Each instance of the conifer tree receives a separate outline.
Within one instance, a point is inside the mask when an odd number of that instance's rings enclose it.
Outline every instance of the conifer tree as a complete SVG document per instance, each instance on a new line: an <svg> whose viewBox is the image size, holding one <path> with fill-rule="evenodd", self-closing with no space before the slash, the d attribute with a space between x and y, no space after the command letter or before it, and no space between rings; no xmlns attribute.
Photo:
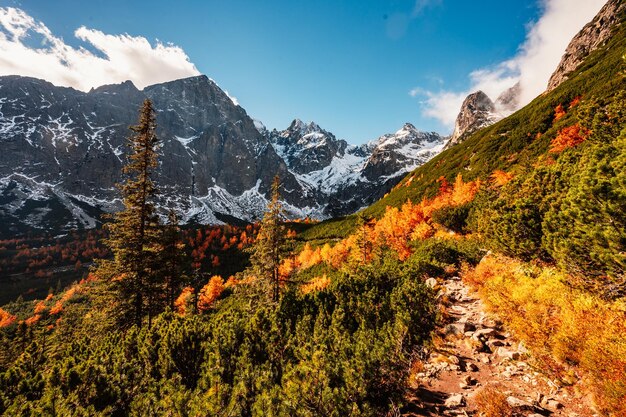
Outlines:
<svg viewBox="0 0 626 417"><path fill-rule="evenodd" d="M181 237L179 222L176 212L173 209L168 212L168 224L163 228L162 242L164 251L161 260L163 279L165 305L174 310L174 303L179 293L188 281L187 277L184 270L185 261L184 246Z"/></svg>
<svg viewBox="0 0 626 417"><path fill-rule="evenodd" d="M251 261L255 272L263 285L265 286L272 301L278 301L280 293L280 281L279 268L282 257L285 251L286 237L285 227L281 223L284 217L284 210L281 202L279 189L281 184L280 179L277 175L273 181L271 189L271 199L262 221L260 227L255 244L252 249Z"/></svg>
<svg viewBox="0 0 626 417"><path fill-rule="evenodd" d="M144 314L154 312L155 293L160 290L161 278L158 273L157 262L164 247L159 243L160 231L154 203L158 191L153 179L154 171L157 166L157 145L155 113L151 101L146 98L140 111L139 125L130 127L133 133L128 138L129 153L127 165L122 169L125 176L124 182L118 186L122 192L124 208L112 216L113 221L105 225L109 232L109 237L105 242L113 254L113 260L99 262L98 273L112 279L112 287L122 319L131 320L140 326Z"/></svg>

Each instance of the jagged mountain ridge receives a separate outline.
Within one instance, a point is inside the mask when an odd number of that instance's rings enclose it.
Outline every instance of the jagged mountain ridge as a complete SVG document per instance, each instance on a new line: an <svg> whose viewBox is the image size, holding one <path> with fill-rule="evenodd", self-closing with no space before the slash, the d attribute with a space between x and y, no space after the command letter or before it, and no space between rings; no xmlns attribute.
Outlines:
<svg viewBox="0 0 626 417"><path fill-rule="evenodd" d="M365 144L357 146L347 144L346 140L339 140L333 135L312 122L306 124L296 118L287 130L266 132L268 139L278 154L282 156L290 170L303 187L313 190L316 195L326 197L327 211L332 217L356 211L365 206L366 202L373 202L380 198L387 192L406 174L427 161L442 150L445 139L435 132L421 132L408 122L394 134L387 134ZM355 194L362 197L355 200Z"/></svg>
<svg viewBox="0 0 626 417"><path fill-rule="evenodd" d="M211 80L204 75L150 86L140 91L130 82L99 87L86 93L69 88L57 87L43 80L17 76L0 77L0 139L4 151L0 156L0 233L11 234L33 228L54 231L95 226L99 213L120 208L119 194L114 185L120 181L129 126L136 123L137 110L146 97L152 100L157 111L158 135L162 142L158 181L163 191L162 207L173 207L183 214L184 220L211 224L234 218L248 221L257 219L263 213L271 180L276 173L281 176L286 209L290 217L311 216L321 218L347 213L371 203L398 182L404 172L422 162L435 151L406 156L401 149L396 154L400 160L372 158L360 177L353 175L349 180L325 188L311 179L325 172L336 172L334 164L347 154L364 159L382 150L373 143L370 147L351 147L314 124L309 124L310 133L294 128L285 135L285 146L281 148L274 133L261 128ZM314 143L315 138L327 138L323 143ZM375 172L386 173L384 178L376 178ZM436 134L431 139L442 141ZM296 137L293 144L287 139Z"/></svg>

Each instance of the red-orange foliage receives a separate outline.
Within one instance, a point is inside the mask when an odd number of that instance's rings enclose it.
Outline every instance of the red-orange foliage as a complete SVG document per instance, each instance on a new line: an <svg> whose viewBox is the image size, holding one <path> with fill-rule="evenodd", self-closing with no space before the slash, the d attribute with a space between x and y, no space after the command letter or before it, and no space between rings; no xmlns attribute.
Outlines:
<svg viewBox="0 0 626 417"><path fill-rule="evenodd" d="M194 293L193 287L185 287L174 303L174 307L179 314L184 315L190 311L191 303Z"/></svg>
<svg viewBox="0 0 626 417"><path fill-rule="evenodd" d="M55 315L60 313L63 309L63 304L60 300L56 302L50 310L50 315Z"/></svg>
<svg viewBox="0 0 626 417"><path fill-rule="evenodd" d="M217 275L212 277L206 285L200 290L198 300L198 307L199 311L206 311L210 309L213 305L215 301L219 298L225 288L223 278Z"/></svg>
<svg viewBox="0 0 626 417"><path fill-rule="evenodd" d="M25 324L28 326L30 326L37 323L40 320L41 316L42 315L37 314L25 320Z"/></svg>
<svg viewBox="0 0 626 417"><path fill-rule="evenodd" d="M35 305L34 312L36 314L40 314L47 309L45 301L40 301Z"/></svg>
<svg viewBox="0 0 626 417"><path fill-rule="evenodd" d="M567 149L578 145L587 139L591 132L590 130L577 124L561 129L558 133L555 139L551 141L549 152L554 153L559 153Z"/></svg>
<svg viewBox="0 0 626 417"><path fill-rule="evenodd" d="M569 107L570 109L580 104L581 100L581 96L577 96L570 102Z"/></svg>
<svg viewBox="0 0 626 417"><path fill-rule="evenodd" d="M6 327L14 323L16 319L16 316L11 314L5 310L1 308L0 309L0 328Z"/></svg>
<svg viewBox="0 0 626 417"><path fill-rule="evenodd" d="M480 187L480 180L464 182L460 173L452 186L443 176L437 181L440 183L439 194L432 199L424 199L417 205L408 200L400 209L388 207L384 216L374 226L372 232L375 241L382 241L396 251L400 260L404 260L411 254L410 241L426 239L434 235L435 230L431 222L431 216L434 211L446 207L463 205L473 200Z"/></svg>
<svg viewBox="0 0 626 417"><path fill-rule="evenodd" d="M62 297L58 300L50 310L49 314L54 315L59 314L63 309L64 303L70 299L76 294L79 289L79 284L73 286L63 293Z"/></svg>
<svg viewBox="0 0 626 417"><path fill-rule="evenodd" d="M501 170L496 170L491 174L491 178L493 182L493 183L496 187L500 187L505 185L514 178L513 174L511 174Z"/></svg>
<svg viewBox="0 0 626 417"><path fill-rule="evenodd" d="M418 204L408 201L399 208L388 207L383 217L377 221L373 220L364 226L365 230L361 229L354 234L338 242L332 247L327 243L323 247L313 249L308 243L297 256L294 262L282 267L290 271L296 268L307 269L321 262L325 262L338 270L348 259L362 260L363 256L360 242L364 236L369 243L374 246L383 244L396 251L400 260L404 260L411 255L410 240L422 240L434 236L437 231L436 226L431 223L431 216L434 211L446 207L463 205L473 200L481 185L480 180L464 182L460 174L455 179L454 184L450 184L443 176L439 180L439 194L432 199L424 199Z"/></svg>
<svg viewBox="0 0 626 417"><path fill-rule="evenodd" d="M279 266L278 271L281 280L286 280L298 266L298 262L296 258L291 258L291 257L283 260Z"/></svg>
<svg viewBox="0 0 626 417"><path fill-rule="evenodd" d="M239 284L239 283L235 276L231 275L227 280L224 285L225 290L227 288L233 287Z"/></svg>
<svg viewBox="0 0 626 417"><path fill-rule="evenodd" d="M566 115L566 112L562 104L559 104L554 110L555 114L554 117L554 121L557 121Z"/></svg>

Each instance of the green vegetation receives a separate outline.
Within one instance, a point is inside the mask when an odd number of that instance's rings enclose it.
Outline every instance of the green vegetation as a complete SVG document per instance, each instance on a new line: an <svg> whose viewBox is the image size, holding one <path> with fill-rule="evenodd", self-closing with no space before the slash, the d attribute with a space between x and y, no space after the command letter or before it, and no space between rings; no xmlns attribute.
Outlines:
<svg viewBox="0 0 626 417"><path fill-rule="evenodd" d="M428 339L435 322L437 308L432 291L422 283L425 276L440 272L450 263L457 265L476 256L460 251L455 241L419 244L413 255L401 264L392 251L365 266L351 266L332 272L331 283L325 290L303 294L296 285L285 287L278 303L271 302L262 286L244 283L237 286L206 314L181 316L168 311L156 317L151 325L133 326L124 332L112 331L112 325L102 326L102 317L94 308L101 283L96 281L89 284L82 297L67 305L62 319L52 331L31 327L24 336L19 325L4 329L3 346L25 344L25 353L18 352L0 367L0 409L8 415L42 416L51 415L161 415L167 411L178 415L243 415L312 416L379 415L393 403L400 405L411 362Z"/></svg>
<svg viewBox="0 0 626 417"><path fill-rule="evenodd" d="M149 174L156 165L153 112L147 102L131 141L134 151L126 169L129 179L122 188L126 207L109 225L108 244L114 258L102 261L83 281L39 301L19 300L0 309L0 414L26 416L198 416L379 416L402 404L412 363L420 356L436 324L438 307L435 292L423 283L428 278L461 273L547 363L559 363L553 370L562 377L581 370L607 411L623 403L624 385L623 347L626 250L626 96L625 79L626 24L607 45L592 54L568 81L507 119L478 132L410 174L388 196L359 214L316 224L282 225L277 182L273 186L272 202L261 225L181 232L173 214L167 226L159 225L152 203L158 191ZM298 229L298 250L284 251L293 235L289 230ZM489 249L518 259L488 256L479 264L485 249ZM483 406L497 414L500 405L486 401ZM556 337L545 331L545 323L555 323ZM232 274L226 281L217 273ZM594 312L593 320L579 327Z"/></svg>

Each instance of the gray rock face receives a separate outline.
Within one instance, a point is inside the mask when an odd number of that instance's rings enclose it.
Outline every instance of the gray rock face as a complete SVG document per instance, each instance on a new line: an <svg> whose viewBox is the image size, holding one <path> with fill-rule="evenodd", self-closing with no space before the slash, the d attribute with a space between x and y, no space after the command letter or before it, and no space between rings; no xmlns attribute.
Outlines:
<svg viewBox="0 0 626 417"><path fill-rule="evenodd" d="M212 81L205 76L192 77L151 86L139 91L131 82L102 86L85 93L69 88L57 87L43 80L17 76L0 77L0 211L0 234L9 235L35 229L59 232L74 228L95 227L101 213L116 210L121 204L115 184L121 182L121 168L124 164L129 126L137 123L138 109L145 98L152 99L157 113L158 136L161 141L160 158L157 180L163 192L161 208L174 207L182 214L183 221L214 223L233 218L249 221L257 219L264 213L271 181L277 173L283 181L282 193L289 216L325 218L337 214L347 214L374 201L399 181L403 173L421 163L438 151L428 140L441 141L441 137L417 134L382 153L383 145L351 146L313 123L306 125L296 120L285 132L263 130Z"/></svg>
<svg viewBox="0 0 626 417"><path fill-rule="evenodd" d="M557 87L568 78L569 74L576 70L581 63L588 55L606 42L610 37L615 27L619 24L621 20L619 15L626 9L626 3L621 0L609 0L591 22L584 26L582 30L574 37L568 46L557 68L550 78L547 89L547 91L551 91Z"/></svg>
<svg viewBox="0 0 626 417"><path fill-rule="evenodd" d="M495 101L494 103L495 107L499 112L504 113L511 113L519 108L519 101L521 89L520 83L518 81L515 85L501 93Z"/></svg>
<svg viewBox="0 0 626 417"><path fill-rule="evenodd" d="M441 151L444 140L439 134L432 132L421 132L409 123L393 134L387 134L360 146L349 145L314 123L307 124L295 119L287 130L266 132L268 139L285 162L298 181L324 207L323 211L325 216L338 216L347 214L369 205L380 198L402 179L403 175L424 163Z"/></svg>
<svg viewBox="0 0 626 417"><path fill-rule="evenodd" d="M322 169L330 164L335 155L344 153L348 145L346 141L336 139L333 134L319 127L316 123L312 122L306 124L296 118L286 130L282 131L273 130L268 136L272 144L282 156L290 169L297 174L305 174Z"/></svg>
<svg viewBox="0 0 626 417"><path fill-rule="evenodd" d="M463 138L483 127L494 123L495 119L496 107L493 101L482 91L478 91L469 95L463 102L460 112L456 119L454 132L445 147L448 148L461 142Z"/></svg>

